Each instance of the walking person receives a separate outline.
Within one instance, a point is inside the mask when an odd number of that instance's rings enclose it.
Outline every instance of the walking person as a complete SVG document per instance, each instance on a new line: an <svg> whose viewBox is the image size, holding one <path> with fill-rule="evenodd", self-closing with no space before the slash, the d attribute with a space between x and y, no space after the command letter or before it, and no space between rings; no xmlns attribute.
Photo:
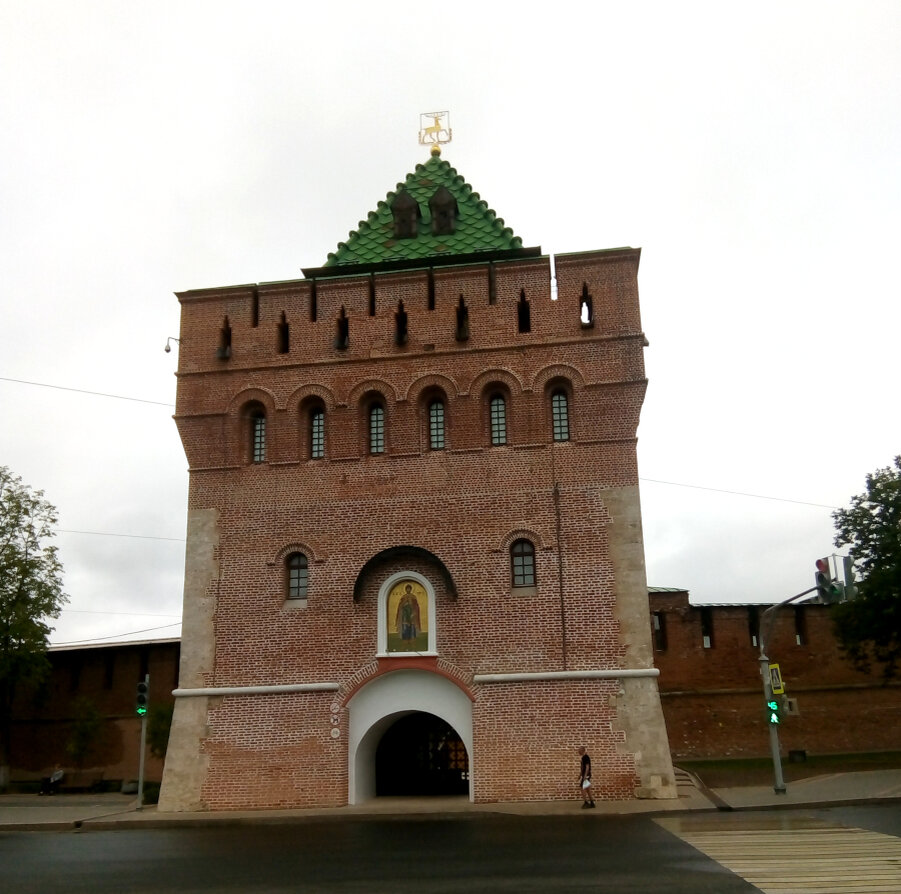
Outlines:
<svg viewBox="0 0 901 894"><path fill-rule="evenodd" d="M581 757L579 784L583 800L582 809L596 808L592 793L591 786L591 759L584 746L578 748L578 752Z"/></svg>

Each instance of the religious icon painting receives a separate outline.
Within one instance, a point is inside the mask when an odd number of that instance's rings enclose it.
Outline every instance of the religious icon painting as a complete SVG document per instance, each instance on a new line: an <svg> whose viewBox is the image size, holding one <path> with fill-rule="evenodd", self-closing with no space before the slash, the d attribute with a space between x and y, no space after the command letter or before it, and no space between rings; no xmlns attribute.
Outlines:
<svg viewBox="0 0 901 894"><path fill-rule="evenodd" d="M409 579L398 582L391 590L386 601L386 611L387 649L388 653L421 652L428 651L429 639L428 597L426 591L418 582Z"/></svg>

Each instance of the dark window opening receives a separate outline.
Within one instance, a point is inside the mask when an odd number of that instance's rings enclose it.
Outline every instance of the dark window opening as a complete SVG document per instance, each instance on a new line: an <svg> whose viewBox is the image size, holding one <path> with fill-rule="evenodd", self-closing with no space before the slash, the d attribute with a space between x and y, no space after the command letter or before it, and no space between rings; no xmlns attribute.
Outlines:
<svg viewBox="0 0 901 894"><path fill-rule="evenodd" d="M446 186L441 186L428 201L431 215L431 230L434 235L450 235L454 233L458 210L457 202Z"/></svg>
<svg viewBox="0 0 901 894"><path fill-rule="evenodd" d="M259 325L259 294L257 289L254 289L252 293L251 308L251 325L254 329Z"/></svg>
<svg viewBox="0 0 901 894"><path fill-rule="evenodd" d="M375 316L376 312L376 296L375 279L374 274L370 274L368 285L368 312L369 316Z"/></svg>
<svg viewBox="0 0 901 894"><path fill-rule="evenodd" d="M580 300L580 321L582 326L588 328L593 327L594 323L593 310L593 300L587 288L587 284L583 282L583 288Z"/></svg>
<svg viewBox="0 0 901 894"><path fill-rule="evenodd" d="M395 343L398 345L403 345L407 343L408 337L408 316L404 308L404 303L400 299L395 316Z"/></svg>
<svg viewBox="0 0 901 894"><path fill-rule="evenodd" d="M335 349L343 350L347 349L349 345L349 320L346 315L345 307L342 305L336 325Z"/></svg>
<svg viewBox="0 0 901 894"><path fill-rule="evenodd" d="M290 344L290 340L289 325L287 321L285 312L282 311L280 321L277 328L277 352L283 354L289 352Z"/></svg>
<svg viewBox="0 0 901 894"><path fill-rule="evenodd" d="M442 400L436 399L431 402L428 407L429 419L429 434L430 448L433 450L445 449L445 408Z"/></svg>
<svg viewBox="0 0 901 894"><path fill-rule="evenodd" d="M714 643L713 630L713 617L711 609L707 608L700 609L701 629L703 648L708 649L713 648Z"/></svg>
<svg viewBox="0 0 901 894"><path fill-rule="evenodd" d="M534 545L528 540L522 539L514 542L511 548L511 559L512 581L513 587L534 587L536 582L535 571L535 556Z"/></svg>
<svg viewBox="0 0 901 894"><path fill-rule="evenodd" d="M521 293L517 306L517 313L518 329L519 333L529 333L531 328L530 313L530 305L523 289Z"/></svg>
<svg viewBox="0 0 901 894"><path fill-rule="evenodd" d="M496 304L497 297L496 284L496 271L494 262L489 262L489 305L493 305Z"/></svg>
<svg viewBox="0 0 901 894"><path fill-rule="evenodd" d="M369 413L369 454L382 454L385 450L385 411L383 407L377 403L371 406Z"/></svg>
<svg viewBox="0 0 901 894"><path fill-rule="evenodd" d="M231 355L232 332L228 316L226 316L224 320L222 328L220 330L219 345L216 354L218 359L228 359Z"/></svg>
<svg viewBox="0 0 901 894"><path fill-rule="evenodd" d="M807 637L806 614L805 610L803 606L794 606L794 613L795 634L796 644L800 646L807 644Z"/></svg>
<svg viewBox="0 0 901 894"><path fill-rule="evenodd" d="M308 595L309 571L307 556L302 553L293 553L288 558L286 563L287 575L287 599L306 599Z"/></svg>
<svg viewBox="0 0 901 894"><path fill-rule="evenodd" d="M759 639L760 633L760 625L759 612L757 606L749 606L747 610L748 618L748 628L750 645L753 647L758 647L760 643Z"/></svg>
<svg viewBox="0 0 901 894"><path fill-rule="evenodd" d="M469 313L463 296L461 293L456 313L456 340L461 341L468 340L470 332L469 325Z"/></svg>
<svg viewBox="0 0 901 894"><path fill-rule="evenodd" d="M391 204L394 227L394 236L398 239L412 238L418 235L418 226L421 213L417 202L405 191L401 191L394 199Z"/></svg>
<svg viewBox="0 0 901 894"><path fill-rule="evenodd" d="M317 322L318 312L318 299L316 281L312 279L310 289L310 322Z"/></svg>
<svg viewBox="0 0 901 894"><path fill-rule="evenodd" d="M667 647L666 622L666 615L662 612L652 612L652 627L654 646L654 650L660 652L666 651Z"/></svg>
<svg viewBox="0 0 901 894"><path fill-rule="evenodd" d="M434 275L433 269L429 267L428 276L428 285L427 308L430 311L435 309L436 301Z"/></svg>
<svg viewBox="0 0 901 894"><path fill-rule="evenodd" d="M325 416L324 411L320 408L312 410L310 416L310 455L312 459L322 459L325 455Z"/></svg>
<svg viewBox="0 0 901 894"><path fill-rule="evenodd" d="M564 442L570 439L568 412L568 401L567 394L561 390L557 390L552 395L551 400L552 418L553 440L556 442Z"/></svg>

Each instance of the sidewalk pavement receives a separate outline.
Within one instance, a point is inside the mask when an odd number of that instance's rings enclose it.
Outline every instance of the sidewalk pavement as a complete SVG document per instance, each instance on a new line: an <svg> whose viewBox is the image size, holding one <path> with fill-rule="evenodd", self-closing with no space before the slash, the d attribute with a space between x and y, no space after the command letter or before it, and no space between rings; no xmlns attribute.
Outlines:
<svg viewBox="0 0 901 894"><path fill-rule="evenodd" d="M112 794L82 794L46 796L31 794L0 794L0 831L104 830L142 827L149 828L301 822L352 818L418 815L427 818L461 815L503 814L529 816L549 816L573 814L581 810L579 801L472 803L464 797L412 798L378 798L361 805L334 808L176 813L159 813L154 805L138 810L134 795ZM597 801L597 808L587 816L672 813L691 811L737 810L779 807L817 807L901 800L901 769L821 775L790 783L785 794L776 794L771 786L750 786L710 789L684 771L677 771L678 798L670 800Z"/></svg>

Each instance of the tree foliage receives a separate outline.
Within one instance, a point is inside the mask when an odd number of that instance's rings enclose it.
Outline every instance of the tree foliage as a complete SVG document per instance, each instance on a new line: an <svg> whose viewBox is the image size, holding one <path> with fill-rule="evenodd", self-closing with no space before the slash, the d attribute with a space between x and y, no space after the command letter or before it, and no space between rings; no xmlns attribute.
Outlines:
<svg viewBox="0 0 901 894"><path fill-rule="evenodd" d="M62 589L62 567L52 540L57 519L55 508L45 499L42 491L33 491L6 467L0 466L0 767L9 763L10 717L13 698L18 685L39 683L50 669L46 654L51 627L47 621L57 617L67 598Z"/></svg>
<svg viewBox="0 0 901 894"><path fill-rule="evenodd" d="M89 699L83 697L76 700L74 705L75 717L68 740L65 747L66 752L79 770L83 769L87 761L99 748L101 742L103 729L103 716L93 702Z"/></svg>
<svg viewBox="0 0 901 894"><path fill-rule="evenodd" d="M835 546L849 546L858 579L857 598L833 607L835 633L842 648L858 669L870 672L874 663L881 665L883 678L887 680L896 676L901 655L901 456L897 456L893 465L876 471L866 477L866 492L852 498L850 506L832 514L837 529Z"/></svg>

